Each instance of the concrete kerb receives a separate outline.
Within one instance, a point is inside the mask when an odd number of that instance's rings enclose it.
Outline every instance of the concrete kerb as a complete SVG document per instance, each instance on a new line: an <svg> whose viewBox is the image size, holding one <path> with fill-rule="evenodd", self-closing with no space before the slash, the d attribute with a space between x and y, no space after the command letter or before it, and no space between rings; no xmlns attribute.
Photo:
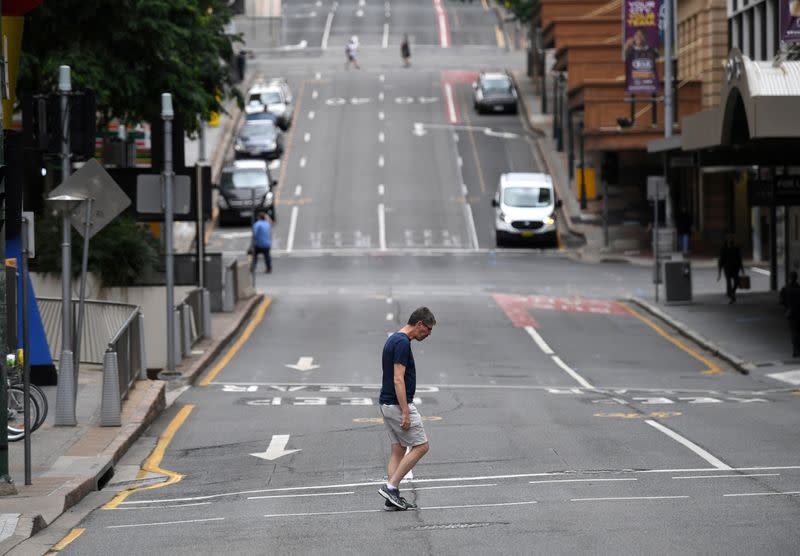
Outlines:
<svg viewBox="0 0 800 556"><path fill-rule="evenodd" d="M542 136L546 135L544 131L539 129L534 125L529 105L518 81L516 73L509 70L508 73L511 77L518 96L519 102L522 107L525 117L525 121L529 127ZM551 166L551 163L544 150L538 137L533 142L540 158L544 163L548 173L552 176L554 187L559 199L565 199L563 184L561 184L557 174ZM562 208L560 212L564 218L564 222L569 232L586 240L586 234L575 226L568 211Z"/></svg>
<svg viewBox="0 0 800 556"><path fill-rule="evenodd" d="M695 342L714 355L726 361L739 372L746 375L756 367L753 363L745 361L740 358L721 348L716 344L680 321L672 317L653 304L645 300L635 296L630 296L627 299L652 315L665 322L675 329L684 336Z"/></svg>

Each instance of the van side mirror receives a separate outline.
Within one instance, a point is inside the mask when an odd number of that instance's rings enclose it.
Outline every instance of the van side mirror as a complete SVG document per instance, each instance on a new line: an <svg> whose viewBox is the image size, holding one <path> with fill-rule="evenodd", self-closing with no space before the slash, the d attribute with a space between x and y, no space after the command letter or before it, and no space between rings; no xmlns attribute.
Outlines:
<svg viewBox="0 0 800 556"><path fill-rule="evenodd" d="M492 208L493 207L498 207L499 205L497 199L493 198L491 201Z"/></svg>
<svg viewBox="0 0 800 556"><path fill-rule="evenodd" d="M273 187L277 186L278 182L276 179L272 179L271 182L271 187Z"/></svg>

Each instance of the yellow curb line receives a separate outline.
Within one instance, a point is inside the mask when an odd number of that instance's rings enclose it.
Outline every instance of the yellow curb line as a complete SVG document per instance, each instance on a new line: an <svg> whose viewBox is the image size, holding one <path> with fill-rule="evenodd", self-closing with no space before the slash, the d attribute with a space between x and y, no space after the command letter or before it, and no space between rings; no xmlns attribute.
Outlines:
<svg viewBox="0 0 800 556"><path fill-rule="evenodd" d="M135 492L168 486L179 482L185 476L179 473L163 469L160 465L165 453L166 449L195 406L191 404L187 404L180 409L159 439L155 448L148 458L144 462L140 471L137 475L137 479L142 479L148 472L167 476L168 480L164 482L140 487L133 486L119 493L101 508L105 510L115 509L129 496Z"/></svg>
<svg viewBox="0 0 800 556"><path fill-rule="evenodd" d="M208 386L235 355L248 339L263 318L272 301L271 298L265 297L261 303L254 316L240 336L211 370L198 384L200 386Z"/></svg>
<svg viewBox="0 0 800 556"><path fill-rule="evenodd" d="M64 549L81 535L85 532L85 528L73 528L65 537L52 547L50 552L47 554L53 554Z"/></svg>
<svg viewBox="0 0 800 556"><path fill-rule="evenodd" d="M634 310L625 303L619 303L628 313L640 320L646 324L669 342L709 367L701 373L707 375L723 374L724 372L720 367L711 360L697 352L681 341L672 336L654 322L648 318Z"/></svg>
<svg viewBox="0 0 800 556"><path fill-rule="evenodd" d="M497 46L502 49L505 49L505 38L503 32L500 27L501 26L496 26L495 29Z"/></svg>

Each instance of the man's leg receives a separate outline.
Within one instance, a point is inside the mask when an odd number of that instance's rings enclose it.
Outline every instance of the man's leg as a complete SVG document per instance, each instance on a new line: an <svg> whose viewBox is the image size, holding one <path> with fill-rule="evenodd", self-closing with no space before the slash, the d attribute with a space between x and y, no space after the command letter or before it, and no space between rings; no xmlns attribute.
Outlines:
<svg viewBox="0 0 800 556"><path fill-rule="evenodd" d="M391 450L390 457L387 468L387 480L391 478L394 474L400 462L403 458L406 452L405 448L398 443L393 443L391 446ZM397 486L396 482L391 484L393 484Z"/></svg>
<svg viewBox="0 0 800 556"><path fill-rule="evenodd" d="M266 266L266 271L267 273L271 273L272 269L271 254L270 252L271 248L267 247L264 251L265 262Z"/></svg>
<svg viewBox="0 0 800 556"><path fill-rule="evenodd" d="M410 451L402 456L402 458L394 471L389 477L389 483L392 485L399 485L399 483L403 478L418 462L429 450L429 444L427 443L412 447ZM394 446L393 448L393 456L394 454Z"/></svg>

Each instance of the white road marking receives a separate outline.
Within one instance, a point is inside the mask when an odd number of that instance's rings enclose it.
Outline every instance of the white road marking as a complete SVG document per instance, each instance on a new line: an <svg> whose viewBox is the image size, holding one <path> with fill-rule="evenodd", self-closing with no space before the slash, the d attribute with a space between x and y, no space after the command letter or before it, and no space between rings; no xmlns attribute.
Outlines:
<svg viewBox="0 0 800 556"><path fill-rule="evenodd" d="M457 119L455 111L455 105L453 97L452 87L449 83L445 83L445 94L448 112L449 120L451 124L457 124Z"/></svg>
<svg viewBox="0 0 800 556"><path fill-rule="evenodd" d="M385 115L383 111L379 111L378 116L379 120L381 120L381 121L385 119Z"/></svg>
<svg viewBox="0 0 800 556"><path fill-rule="evenodd" d="M717 475L695 476L684 476L672 477L672 479L698 479L721 478L730 478L751 477L774 476L778 476L781 474L775 473L765 473L763 474L735 474Z"/></svg>
<svg viewBox="0 0 800 556"><path fill-rule="evenodd" d="M437 13L440 41L440 45L443 49L449 47L449 43L447 33L447 17L444 9L441 0L434 0L435 9Z"/></svg>
<svg viewBox="0 0 800 556"><path fill-rule="evenodd" d="M771 276L771 271L757 267L750 267L750 271L767 276Z"/></svg>
<svg viewBox="0 0 800 556"><path fill-rule="evenodd" d="M316 72L315 75L315 79L317 80L321 80L322 76L321 72Z"/></svg>
<svg viewBox="0 0 800 556"><path fill-rule="evenodd" d="M387 313L386 316L386 320L389 321L393 320L394 318L394 314L392 313Z"/></svg>
<svg viewBox="0 0 800 556"><path fill-rule="evenodd" d="M691 450L717 469L731 470L732 468L699 446L669 428L654 420L647 419L645 422Z"/></svg>
<svg viewBox="0 0 800 556"><path fill-rule="evenodd" d="M388 48L389 27L389 23L384 23L383 28L382 48Z"/></svg>
<svg viewBox="0 0 800 556"><path fill-rule="evenodd" d="M560 367L564 370L578 382L582 386L586 388L591 390L595 390L594 386L593 386L575 371L568 366L557 356L553 354L552 360Z"/></svg>
<svg viewBox="0 0 800 556"><path fill-rule="evenodd" d="M687 495L680 496L661 496L639 497L609 497L587 498L582 498L570 499L571 502L590 501L614 501L637 500L651 500L674 499L685 499L691 497Z"/></svg>
<svg viewBox="0 0 800 556"><path fill-rule="evenodd" d="M553 356L554 352L538 333L533 326L526 326L525 330L533 339L538 346L545 354Z"/></svg>
<svg viewBox="0 0 800 556"><path fill-rule="evenodd" d="M796 495L800 494L800 491L790 491L788 492L774 492L752 493L726 494L723 495L723 497L736 497L759 496L764 496L787 495Z"/></svg>
<svg viewBox="0 0 800 556"><path fill-rule="evenodd" d="M415 511L431 510L454 509L479 508L492 507L504 507L536 504L536 501L525 501L523 502L493 503L485 504L460 505L442 506L435 506L420 508ZM339 515L382 512L386 510L349 510L347 511L317 512L291 513L281 514L268 514L264 516L265 518L288 517L309 517L327 515Z"/></svg>
<svg viewBox="0 0 800 556"><path fill-rule="evenodd" d="M782 381L796 386L800 384L800 370L792 370L794 371L789 371L777 373L770 373L765 375L776 380Z"/></svg>
<svg viewBox="0 0 800 556"><path fill-rule="evenodd" d="M384 143L385 141L385 134L382 132L381 131L378 135L378 139L380 143Z"/></svg>
<svg viewBox="0 0 800 556"><path fill-rule="evenodd" d="M385 160L383 155L380 155L378 159L378 166L382 168L385 164Z"/></svg>
<svg viewBox="0 0 800 556"><path fill-rule="evenodd" d="M197 523L213 521L218 521L225 520L225 518L220 517L218 518L211 518L191 520L185 520L166 522L144 523L140 524L118 525L106 526L106 528L128 528L139 527L154 526L169 525L180 524Z"/></svg>
<svg viewBox="0 0 800 556"><path fill-rule="evenodd" d="M208 500L225 497L272 492L311 491L315 490L378 486L385 485L385 480L367 482L276 488L229 492L191 497L164 499L153 499L129 501L122 502L122 505L132 505L162 503L187 502L201 500ZM526 479L538 477L561 477L569 475L579 474L580 470L545 472L502 475L450 477L419 479L414 481L415 485L419 483L461 483L473 481L479 481L513 479ZM718 470L711 468L686 468L680 469L675 468L671 469L652 469L648 470L634 469L626 469L608 470L609 473L623 473L641 474L713 472ZM755 467L734 468L733 471L791 470L800 470L800 466L763 466ZM371 385L378 389L381 385ZM388 332L386 337L391 336L392 332Z"/></svg>
<svg viewBox="0 0 800 556"><path fill-rule="evenodd" d="M555 480L533 481L529 481L529 484L537 484L560 483L583 482L603 482L626 481L636 481L639 479L633 478L593 478L589 479L561 479Z"/></svg>
<svg viewBox="0 0 800 556"><path fill-rule="evenodd" d="M312 91L312 99L314 99L318 98L318 92L316 89Z"/></svg>
<svg viewBox="0 0 800 556"><path fill-rule="evenodd" d="M198 503L176 504L172 505L154 506L142 506L123 508L115 508L121 510L128 510L151 509L174 508L190 507L206 505L210 505L212 502L196 502Z"/></svg>
<svg viewBox="0 0 800 556"><path fill-rule="evenodd" d="M469 236L474 250L479 250L479 243L475 226L473 214L470 203L466 202L464 203L465 221L466 219L467 232Z"/></svg>
<svg viewBox="0 0 800 556"><path fill-rule="evenodd" d="M302 190L302 186L298 184L295 189L294 194L294 196L299 197L301 194Z"/></svg>
<svg viewBox="0 0 800 556"><path fill-rule="evenodd" d="M379 184L378 187L378 194L382 196L385 192L385 188L384 184Z"/></svg>
<svg viewBox="0 0 800 556"><path fill-rule="evenodd" d="M311 120L313 120L315 117L315 111L311 110L313 111L309 111L308 115L308 119Z"/></svg>
<svg viewBox="0 0 800 556"><path fill-rule="evenodd" d="M332 9L328 14L322 38L321 45L321 50L326 50L328 46L328 42L331 30L331 28L334 16L334 12ZM334 8L336 5L334 3Z"/></svg>
<svg viewBox="0 0 800 556"><path fill-rule="evenodd" d="M308 132L307 131L304 135L304 140L307 144L309 142L311 138L311 134Z"/></svg>
<svg viewBox="0 0 800 556"><path fill-rule="evenodd" d="M256 496L246 498L249 500L280 498L312 497L328 496L341 495L347 495L354 494L354 491L345 491L341 492L319 493L300 494L278 495Z"/></svg>
<svg viewBox="0 0 800 556"><path fill-rule="evenodd" d="M300 168L304 168L306 166L307 160L305 156L304 156L300 158L299 164Z"/></svg>
<svg viewBox="0 0 800 556"><path fill-rule="evenodd" d="M384 94L381 90L378 95L378 99L379 101L383 101L384 99Z"/></svg>
<svg viewBox="0 0 800 556"><path fill-rule="evenodd" d="M457 159L457 163L459 167L463 167L463 158L460 156L458 156Z"/></svg>
<svg viewBox="0 0 800 556"><path fill-rule="evenodd" d="M380 74L379 76L379 80L380 82L384 82L385 80L385 74Z"/></svg>
<svg viewBox="0 0 800 556"><path fill-rule="evenodd" d="M497 486L497 483L486 483L488 484L465 485L449 485L445 486L423 487L414 487L413 491L426 490L449 489L471 488L488 487L492 487Z"/></svg>
<svg viewBox="0 0 800 556"><path fill-rule="evenodd" d="M379 245L381 251L386 251L387 247L386 240L385 211L385 207L383 203L378 203L378 214L379 236ZM379 194L382 195L383 193L383 185L379 185Z"/></svg>
<svg viewBox="0 0 800 556"><path fill-rule="evenodd" d="M392 297L387 297L386 299L386 303L389 304L393 303L393 301Z"/></svg>
<svg viewBox="0 0 800 556"><path fill-rule="evenodd" d="M299 207L295 205L292 209L290 220L290 224L289 229L286 247L286 252L292 252L295 234L298 215Z"/></svg>

